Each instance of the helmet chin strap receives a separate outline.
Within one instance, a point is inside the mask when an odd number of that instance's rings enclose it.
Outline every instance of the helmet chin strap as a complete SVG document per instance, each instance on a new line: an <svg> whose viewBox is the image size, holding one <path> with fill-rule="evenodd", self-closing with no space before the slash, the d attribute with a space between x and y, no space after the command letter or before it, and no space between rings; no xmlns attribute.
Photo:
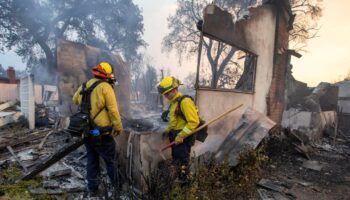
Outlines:
<svg viewBox="0 0 350 200"><path fill-rule="evenodd" d="M107 81L109 83L114 85L117 81L116 80L113 76L112 78L108 78Z"/></svg>

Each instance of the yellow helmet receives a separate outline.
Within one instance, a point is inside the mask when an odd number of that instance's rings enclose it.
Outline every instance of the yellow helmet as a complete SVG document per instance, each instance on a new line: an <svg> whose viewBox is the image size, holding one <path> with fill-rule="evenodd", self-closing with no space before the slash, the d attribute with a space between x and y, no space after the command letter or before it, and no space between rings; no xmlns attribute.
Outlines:
<svg viewBox="0 0 350 200"><path fill-rule="evenodd" d="M109 63L105 62L102 62L100 63L96 66L93 68L92 67L92 72L94 76L105 79L113 78L113 69L111 65Z"/></svg>
<svg viewBox="0 0 350 200"><path fill-rule="evenodd" d="M100 65L105 71L106 73L111 74L113 71L112 67L109 63L105 62L101 62Z"/></svg>
<svg viewBox="0 0 350 200"><path fill-rule="evenodd" d="M159 84L157 88L159 93L164 95L165 94L176 88L178 88L179 85L182 85L180 81L174 77L170 76L166 76L168 77L163 78Z"/></svg>

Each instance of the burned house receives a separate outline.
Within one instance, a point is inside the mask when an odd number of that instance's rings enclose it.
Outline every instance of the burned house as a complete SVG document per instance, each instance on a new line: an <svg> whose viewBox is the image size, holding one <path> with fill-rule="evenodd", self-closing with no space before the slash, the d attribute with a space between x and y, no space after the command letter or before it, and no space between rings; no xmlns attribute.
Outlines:
<svg viewBox="0 0 350 200"><path fill-rule="evenodd" d="M207 152L215 152L226 147L231 148L232 144L227 138L238 132L244 140L256 139L252 147L255 147L274 125L281 123L285 104L285 94L286 80L289 68L290 57L296 53L288 49L289 37L289 31L292 27L294 17L291 12L288 1L279 1L269 1L258 6L249 8L249 14L235 22L230 13L214 5L207 6L203 12L203 23L198 24L202 34L199 51L196 86L196 102L199 108L200 116L208 121L225 112L235 106L242 104L241 108L209 127L209 136L204 143L196 143L192 154L197 156ZM141 192L145 190L145 179L163 158L159 150L166 145L167 141L162 138L160 132L163 128L159 121L152 121L154 125L141 124L148 115L138 120L129 119L130 103L130 77L127 65L120 56L92 47L59 39L57 52L59 77L58 85L60 92L61 111L67 116L74 108L70 100L78 86L90 77L90 68L102 61L111 62L114 67L119 84L115 89L123 119L131 121L133 127L128 127L126 133L117 137L117 143L122 172L132 185L133 189ZM244 136L245 132L236 131L240 126L249 125L241 129L257 135ZM207 59L206 54L219 55L213 60ZM163 153L166 158L170 158L170 151L168 150ZM230 155L231 152L220 151ZM213 70L216 66L220 70ZM239 152L240 148L234 151ZM212 49L208 50L210 45Z"/></svg>
<svg viewBox="0 0 350 200"><path fill-rule="evenodd" d="M338 107L338 87L329 83L321 82L316 88L310 88L298 81L292 80L288 85L294 85L294 87L289 87L286 91L286 105L281 126L293 132L293 134L302 135L308 141L318 142L323 136L324 131L329 128L336 129L338 121L337 113ZM334 130L335 133L338 130Z"/></svg>
<svg viewBox="0 0 350 200"><path fill-rule="evenodd" d="M194 149L199 154L209 151L215 151L224 140L228 133L236 127L244 111L249 107L267 116L275 122L279 124L281 121L284 108L284 100L285 80L289 63L290 50L288 50L289 36L289 31L292 27L294 17L291 13L291 9L288 1L269 1L257 7L253 7L249 8L249 14L239 20L234 22L231 14L214 5L207 6L204 10L204 18L202 26L202 44L200 48L204 53L200 53L197 74L196 93L196 100L200 111L200 115L206 119L210 119L219 114L224 112L234 105L243 104L243 108L229 115L226 119L210 127L209 130L210 134L205 144L200 144ZM203 54L210 53L204 47L214 41L217 46L224 45L230 50L227 54L233 53L227 65L226 68L230 67L229 63L234 63L234 67L232 71L237 72L231 78L231 83L227 84L206 84L205 77L205 68L210 62ZM218 75L213 74L209 74L209 79ZM225 73L220 73L221 76L225 76ZM220 76L216 78L220 80Z"/></svg>
<svg viewBox="0 0 350 200"><path fill-rule="evenodd" d="M128 66L119 55L115 55L97 48L63 40L58 40L57 57L57 66L59 74L58 86L60 93L60 111L63 116L68 116L77 108L72 105L72 97L80 85L92 77L90 70L100 62L105 61L111 63L114 67L114 74L118 81L118 85L115 89L118 98L119 108L122 114L127 116L128 115L130 99L130 78Z"/></svg>
<svg viewBox="0 0 350 200"><path fill-rule="evenodd" d="M256 146L274 125L281 122L284 108L284 100L285 78L289 62L288 39L288 32L293 22L289 4L284 1L268 1L270 2L249 9L249 16L234 23L231 14L214 5L207 6L204 10L203 23L198 25L202 31L201 44L199 52L196 87L196 102L199 108L199 115L208 121L238 105L243 104L243 106L209 127L209 135L204 143L196 142L192 154L198 156L206 152L216 152L221 146L233 146L229 143L224 143L226 137L241 123L248 126L242 128L243 132L239 132L245 141L255 137L256 141L251 145ZM135 132L123 137L127 137L128 148L124 154L129 161L128 166L129 170L128 174L137 189L144 190L144 177L148 175L151 170L156 168L158 162L163 160L159 150L166 145L166 140L162 139L156 126L151 131ZM217 52L220 48L231 56L227 59L219 55L216 60L206 60L205 55ZM212 62L227 64L231 66L224 66L221 73L211 74ZM243 136L245 131L257 130L256 135ZM170 149L164 152L166 158L170 158ZM246 118L254 121L253 125L245 122ZM212 46L212 52L206 51L205 47ZM246 117L240 120L242 116ZM272 119L268 119L266 115Z"/></svg>

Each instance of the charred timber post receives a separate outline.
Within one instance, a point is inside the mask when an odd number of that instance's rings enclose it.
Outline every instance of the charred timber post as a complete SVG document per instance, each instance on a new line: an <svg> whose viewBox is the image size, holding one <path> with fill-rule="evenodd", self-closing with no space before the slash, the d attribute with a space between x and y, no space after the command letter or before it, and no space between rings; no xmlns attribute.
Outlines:
<svg viewBox="0 0 350 200"><path fill-rule="evenodd" d="M54 154L45 159L44 161L40 163L32 170L27 173L23 176L18 179L17 181L24 180L28 180L33 178L38 174L57 162L63 158L67 155L75 150L81 146L84 142L83 138L78 140L74 141L73 143L63 148Z"/></svg>

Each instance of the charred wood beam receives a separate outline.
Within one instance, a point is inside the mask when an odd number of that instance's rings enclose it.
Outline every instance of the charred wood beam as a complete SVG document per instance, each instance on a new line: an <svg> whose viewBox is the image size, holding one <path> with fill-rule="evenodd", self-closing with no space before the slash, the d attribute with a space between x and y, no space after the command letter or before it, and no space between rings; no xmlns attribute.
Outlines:
<svg viewBox="0 0 350 200"><path fill-rule="evenodd" d="M43 148L43 146L47 139L53 132L54 131L50 131L43 139L40 143L38 147L39 150Z"/></svg>
<svg viewBox="0 0 350 200"><path fill-rule="evenodd" d="M7 148L7 146L11 146L12 147L20 145L37 140L41 139L41 138L45 137L45 135L41 133L45 133L49 131L50 130L46 130L42 132L38 132L41 134L37 135L32 134L26 137L26 138L15 140L16 141L5 142L1 144L0 145L0 151L1 151Z"/></svg>
<svg viewBox="0 0 350 200"><path fill-rule="evenodd" d="M302 56L303 55L299 53L294 50L290 49L288 49L287 52L289 54L296 57L297 58L301 58Z"/></svg>
<svg viewBox="0 0 350 200"><path fill-rule="evenodd" d="M24 170L26 173L28 171L27 167L23 164L14 152L11 146L7 146L8 151L12 154L13 157L19 164Z"/></svg>
<svg viewBox="0 0 350 200"><path fill-rule="evenodd" d="M57 152L54 154L50 156L34 167L34 169L27 173L23 176L18 179L18 181L21 180L28 180L33 178L38 174L57 162L63 158L67 155L75 150L81 146L84 142L83 138L78 140L74 141L73 143L61 149Z"/></svg>
<svg viewBox="0 0 350 200"><path fill-rule="evenodd" d="M14 152L16 153L20 153L18 152L24 151L29 149L33 149L38 145L36 144L33 145L25 147L20 147L15 149ZM0 158L3 160L7 160L13 155L9 152L5 152L0 154Z"/></svg>

